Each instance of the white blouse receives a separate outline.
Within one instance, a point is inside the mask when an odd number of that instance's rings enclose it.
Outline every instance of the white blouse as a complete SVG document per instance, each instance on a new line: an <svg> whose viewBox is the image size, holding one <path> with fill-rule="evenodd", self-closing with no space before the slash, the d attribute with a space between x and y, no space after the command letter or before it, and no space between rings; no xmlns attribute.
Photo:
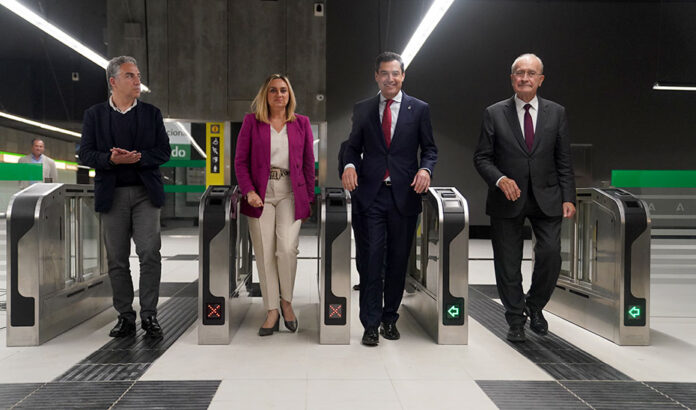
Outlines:
<svg viewBox="0 0 696 410"><path fill-rule="evenodd" d="M287 129L287 125L284 125L280 132L276 131L274 127L270 125L271 133L271 156L270 163L271 167L279 168L289 170L289 147Z"/></svg>

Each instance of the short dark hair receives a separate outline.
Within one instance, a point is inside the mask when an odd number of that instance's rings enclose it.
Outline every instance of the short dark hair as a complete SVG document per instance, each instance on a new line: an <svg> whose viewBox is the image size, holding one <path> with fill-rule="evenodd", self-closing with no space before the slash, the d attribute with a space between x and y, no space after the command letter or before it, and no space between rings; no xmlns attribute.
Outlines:
<svg viewBox="0 0 696 410"><path fill-rule="evenodd" d="M43 140L43 138L36 137L31 140L31 144L33 148L34 143L38 141L39 141L46 143Z"/></svg>
<svg viewBox="0 0 696 410"><path fill-rule="evenodd" d="M379 72L380 64L384 62L399 61L402 74L405 70L403 61L400 55L393 52L387 51L378 55L375 61L375 72Z"/></svg>

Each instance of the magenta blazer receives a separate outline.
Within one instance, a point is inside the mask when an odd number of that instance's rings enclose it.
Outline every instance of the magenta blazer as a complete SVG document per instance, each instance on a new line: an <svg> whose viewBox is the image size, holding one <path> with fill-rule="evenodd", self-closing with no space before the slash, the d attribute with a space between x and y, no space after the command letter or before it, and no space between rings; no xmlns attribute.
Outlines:
<svg viewBox="0 0 696 410"><path fill-rule="evenodd" d="M245 116L237 139L235 159L235 171L241 194L246 195L249 191L254 191L265 201L266 189L270 174L270 124L258 121L253 113ZM289 170L295 201L295 219L302 219L310 216L310 203L314 201L315 163L313 152L313 137L310 123L308 117L296 114L296 120L286 123L289 144ZM240 209L242 214L256 218L261 216L264 207L256 208L250 206L246 200L242 200Z"/></svg>

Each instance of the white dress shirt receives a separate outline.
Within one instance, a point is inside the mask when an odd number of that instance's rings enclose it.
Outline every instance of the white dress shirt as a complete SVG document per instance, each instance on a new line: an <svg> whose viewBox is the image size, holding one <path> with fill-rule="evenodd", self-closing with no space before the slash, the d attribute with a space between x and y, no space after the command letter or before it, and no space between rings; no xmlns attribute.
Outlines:
<svg viewBox="0 0 696 410"><path fill-rule="evenodd" d="M393 101L390 106L391 116L391 141L393 141L394 133L398 118L399 111L403 93L400 90L397 95L392 99ZM380 120L380 124L382 123L384 110L386 105L386 98L379 92L380 101L378 107L379 116ZM355 164L349 163L345 165L344 170L348 168L355 168ZM385 180L386 181L392 180L388 176Z"/></svg>
<svg viewBox="0 0 696 410"><path fill-rule="evenodd" d="M403 93L400 90L399 93L392 99L393 101L390 106L391 116L391 129L390 131L391 139L393 142L394 133L398 118L399 111ZM386 104L387 99L380 93L379 114L380 120L380 124L382 123L384 111Z"/></svg>
<svg viewBox="0 0 696 410"><path fill-rule="evenodd" d="M123 114L125 114L135 107L137 104L137 98L136 98L131 106L126 109L127 110L122 111L115 105L112 99L114 97L110 96L108 100L111 107L113 109L117 112Z"/></svg>

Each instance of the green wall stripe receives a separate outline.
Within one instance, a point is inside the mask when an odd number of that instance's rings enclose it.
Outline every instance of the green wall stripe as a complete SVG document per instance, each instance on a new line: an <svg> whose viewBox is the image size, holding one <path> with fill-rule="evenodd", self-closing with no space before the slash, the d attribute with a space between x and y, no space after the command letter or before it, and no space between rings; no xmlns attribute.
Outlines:
<svg viewBox="0 0 696 410"><path fill-rule="evenodd" d="M42 181L43 177L42 164L34 163L0 163L0 180L7 181Z"/></svg>
<svg viewBox="0 0 696 410"><path fill-rule="evenodd" d="M201 192L201 193L205 192L206 187L203 185L164 185L164 192L180 193L197 192Z"/></svg>
<svg viewBox="0 0 696 410"><path fill-rule="evenodd" d="M696 170L612 170L612 186L618 187L653 188L696 188Z"/></svg>
<svg viewBox="0 0 696 410"><path fill-rule="evenodd" d="M161 167L179 167L200 168L206 168L206 160L171 160L161 165Z"/></svg>

